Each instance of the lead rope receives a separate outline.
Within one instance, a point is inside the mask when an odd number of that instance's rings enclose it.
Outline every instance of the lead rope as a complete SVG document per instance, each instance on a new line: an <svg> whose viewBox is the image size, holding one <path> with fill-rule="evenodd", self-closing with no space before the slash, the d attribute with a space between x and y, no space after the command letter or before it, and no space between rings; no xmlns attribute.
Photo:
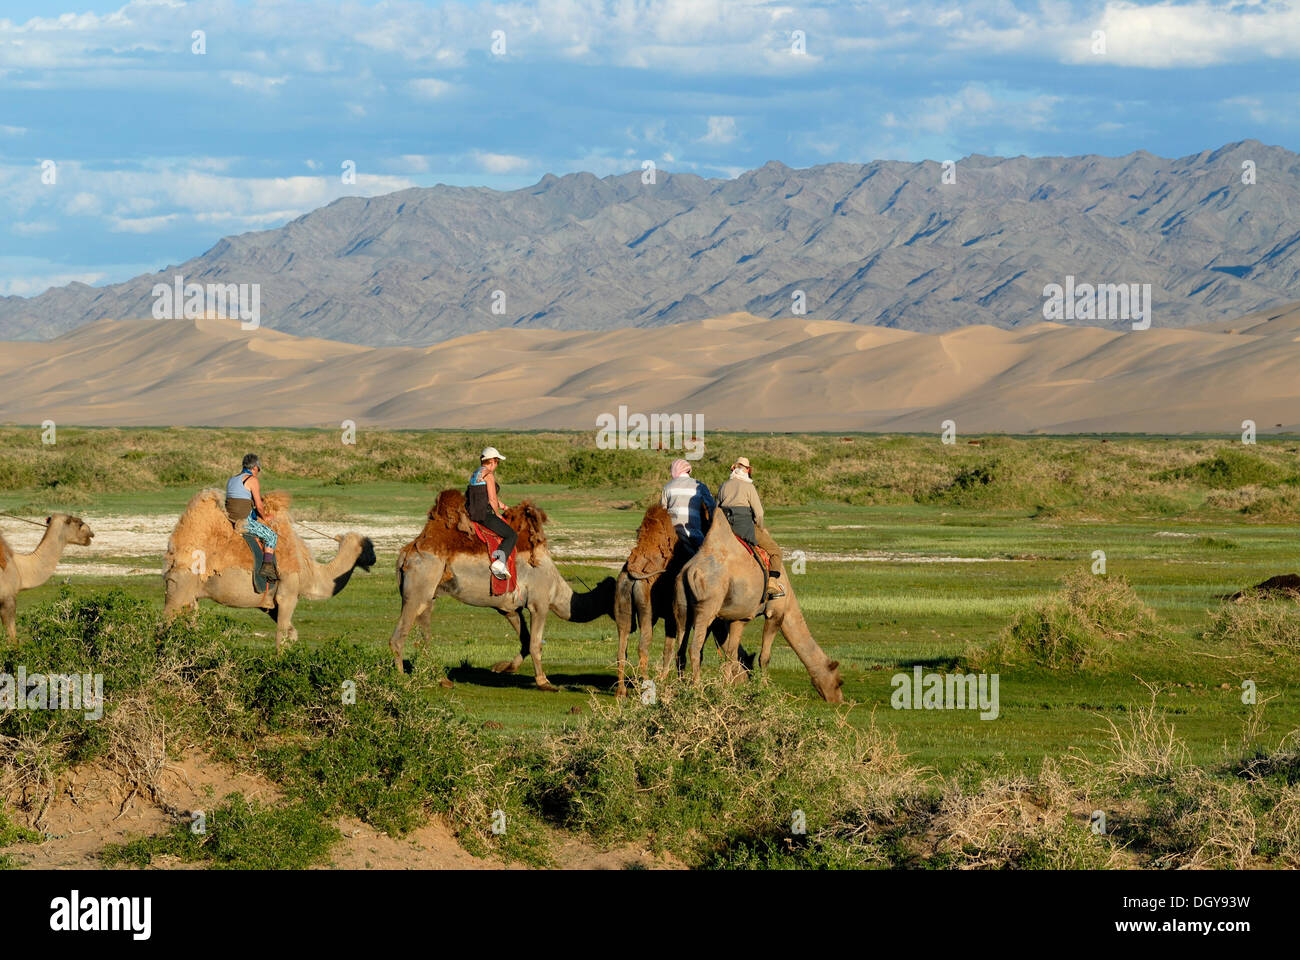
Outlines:
<svg viewBox="0 0 1300 960"><path fill-rule="evenodd" d="M337 538L332 535L329 535L315 529L300 521L295 519L293 522L297 523L299 525L323 538L331 540L336 540Z"/></svg>
<svg viewBox="0 0 1300 960"><path fill-rule="evenodd" d="M0 516L6 517L41 527L47 527L48 524L30 520L26 518L21 517L5 512L0 512Z"/></svg>

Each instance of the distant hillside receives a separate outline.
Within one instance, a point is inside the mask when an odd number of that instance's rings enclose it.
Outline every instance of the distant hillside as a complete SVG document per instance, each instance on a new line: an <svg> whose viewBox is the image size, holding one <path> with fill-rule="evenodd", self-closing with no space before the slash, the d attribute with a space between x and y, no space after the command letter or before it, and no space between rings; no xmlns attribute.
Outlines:
<svg viewBox="0 0 1300 960"><path fill-rule="evenodd" d="M157 273L100 289L74 283L30 299L0 297L0 339L49 338L98 319L149 316L152 286L181 272L189 282L260 283L263 325L287 333L373 345L422 344L498 327L586 330L663 325L743 310L764 317L790 316L793 291L805 291L809 318L937 332L973 324L1015 327L1042 321L1043 287L1073 274L1080 282L1151 283L1155 326L1172 327L1207 323L1300 298L1300 155L1249 140L1173 161L1141 152L1122 157L1026 158L967 157L956 164L956 184L943 184L939 163L832 164L798 171L773 162L728 181L659 172L655 184L643 184L640 172L600 179L588 173L543 178L536 186L508 192L440 186L367 199L344 198L277 229L224 239L201 256ZM1256 184L1241 183L1244 161L1255 164ZM504 313L492 313L495 290L505 292ZM1123 328L1125 321L1093 324Z"/></svg>
<svg viewBox="0 0 1300 960"><path fill-rule="evenodd" d="M121 425L338 426L347 418L368 427L595 429L600 414L702 414L704 431L914 431L938 434L942 421L956 420L958 432L1238 432L1243 419L1255 420L1260 433L1300 429L1300 303L1206 328L1124 332L1041 323L1013 331L978 325L937 335L799 318L764 319L742 313L681 325L668 348L659 330L481 332L428 347L365 347L262 330L244 333L233 320L127 321L93 323L52 342L0 343L0 422Z"/></svg>

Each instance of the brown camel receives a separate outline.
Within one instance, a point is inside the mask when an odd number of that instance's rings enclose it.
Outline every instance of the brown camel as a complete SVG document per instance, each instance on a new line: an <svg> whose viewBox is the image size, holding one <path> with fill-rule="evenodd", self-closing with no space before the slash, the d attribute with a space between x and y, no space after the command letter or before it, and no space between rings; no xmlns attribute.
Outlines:
<svg viewBox="0 0 1300 960"><path fill-rule="evenodd" d="M20 591L38 587L45 583L53 573L66 546L70 544L82 546L90 545L94 535L90 528L79 518L55 512L47 518L45 532L38 546L29 554L16 554L0 535L0 618L11 642L17 646L16 615L16 599Z"/></svg>
<svg viewBox="0 0 1300 960"><path fill-rule="evenodd" d="M519 534L516 557L517 575L516 589L494 597L490 591L489 555L485 546L472 534L461 490L443 490L429 512L423 532L398 553L397 572L402 611L389 643L397 666L402 671L404 643L409 632L418 622L428 640L432 607L438 597L448 596L468 605L495 609L507 619L520 641L520 652L511 660L497 662L491 669L496 672L516 672L527 654L532 656L536 687L552 691L560 689L549 682L542 665L541 648L549 612L567 621L585 623L613 613L614 578L608 577L586 594L575 593L559 572L548 551L543 527L547 519L543 510L527 500L506 510L504 520Z"/></svg>
<svg viewBox="0 0 1300 960"><path fill-rule="evenodd" d="M705 633L719 620L728 624L724 673L736 681L744 676L737 657L744 625L764 612L763 600L767 584L766 574L734 534L724 514L719 509L698 552L684 565L675 582L675 617L690 638L689 654L693 678L698 681ZM827 702L843 702L837 661L831 661L815 642L800 609L792 584L781 570L785 597L767 603L759 665L764 672L769 663L773 641L778 628L808 671L814 687ZM664 668L668 668L666 649Z"/></svg>
<svg viewBox="0 0 1300 960"><path fill-rule="evenodd" d="M655 623L661 620L665 623L665 646L661 679L667 676L679 634L674 614L675 578L692 553L681 541L666 509L658 503L647 510L637 532L637 541L617 578L615 589L614 618L619 636L617 696L626 696L627 652L629 634L639 626L640 633L638 665L641 678L648 676L648 654ZM725 629L714 629L721 653L725 640ZM737 656L748 666L752 666L753 658L741 648ZM679 669L685 666L685 646L677 649Z"/></svg>
<svg viewBox="0 0 1300 960"><path fill-rule="evenodd" d="M648 676L648 653L655 621L665 620L666 636L670 643L677 634L673 613L673 585L676 575L689 556L680 541L667 510L658 503L648 509L637 531L637 541L616 580L614 616L619 635L617 696L626 696L627 650L630 632L637 625L640 629L639 654L639 676ZM672 653L665 649L665 662Z"/></svg>
<svg viewBox="0 0 1300 960"><path fill-rule="evenodd" d="M277 562L280 580L273 590L261 595L254 589L252 579L253 560L247 544L237 535L226 513L224 492L204 489L191 500L172 532L164 562L165 597L164 618L170 622L182 610L197 611L199 599L209 599L227 607L264 609L277 624L276 647L278 654L284 641L296 642L298 633L291 620L299 599L329 599L344 590L356 567L368 571L377 560L371 540L353 532L335 538L340 546L334 558L325 564L318 563L291 525L288 495L277 491L263 497L274 518L269 524L278 535Z"/></svg>

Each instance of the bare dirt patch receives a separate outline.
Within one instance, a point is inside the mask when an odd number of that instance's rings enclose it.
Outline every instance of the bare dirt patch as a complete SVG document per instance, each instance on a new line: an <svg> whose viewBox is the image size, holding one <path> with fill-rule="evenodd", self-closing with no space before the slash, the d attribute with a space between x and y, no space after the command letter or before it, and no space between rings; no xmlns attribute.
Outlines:
<svg viewBox="0 0 1300 960"><path fill-rule="evenodd" d="M246 798L270 804L283 799L276 786L264 778L209 759L197 751L189 751L178 762L166 762L153 797L129 791L118 774L98 765L79 767L65 778L52 802L44 809L38 829L46 835L45 842L15 844L3 850L22 869L104 869L99 854L106 846L167 831L179 822L186 822L193 811L210 809L232 792L241 792ZM524 865L475 856L464 849L446 824L438 817L402 838L393 837L355 818L344 817L335 822L343 838L331 849L330 862L321 869L390 869L441 870L528 869ZM603 849L572 837L556 836L552 849L557 866L566 869L683 869L683 865L669 854L658 855L632 844ZM164 856L156 858L151 869L196 869L195 865Z"/></svg>

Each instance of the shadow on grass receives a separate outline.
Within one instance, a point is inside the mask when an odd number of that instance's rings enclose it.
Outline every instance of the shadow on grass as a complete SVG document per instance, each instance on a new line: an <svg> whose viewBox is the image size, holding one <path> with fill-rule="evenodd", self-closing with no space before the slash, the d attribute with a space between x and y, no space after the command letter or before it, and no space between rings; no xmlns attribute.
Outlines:
<svg viewBox="0 0 1300 960"><path fill-rule="evenodd" d="M487 668L461 665L447 669L447 676L456 684L462 683L491 688L508 689L536 689L532 673L497 673ZM610 673L578 673L572 674L548 672L547 677L553 684L570 692L585 692L587 688L592 688L598 693L611 695L617 679Z"/></svg>

